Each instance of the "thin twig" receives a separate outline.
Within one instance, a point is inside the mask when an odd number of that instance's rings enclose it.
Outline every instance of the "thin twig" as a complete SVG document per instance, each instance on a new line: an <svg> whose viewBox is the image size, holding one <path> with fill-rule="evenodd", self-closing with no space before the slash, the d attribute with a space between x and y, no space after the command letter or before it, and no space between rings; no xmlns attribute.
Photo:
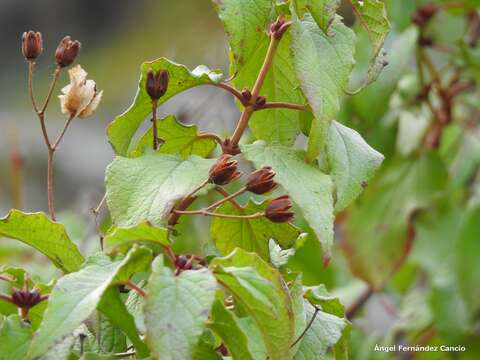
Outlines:
<svg viewBox="0 0 480 360"><path fill-rule="evenodd" d="M266 214L263 212L261 212L249 215L238 215L228 214L214 213L206 211L202 209L198 210L187 211L179 210L174 209L173 212L176 213L183 215L197 215L212 216L224 218L237 219L256 219L264 216Z"/></svg>
<svg viewBox="0 0 480 360"><path fill-rule="evenodd" d="M197 139L211 139L215 141L220 145L224 144L223 143L223 141L217 134L208 132L203 132L197 135Z"/></svg>
<svg viewBox="0 0 480 360"><path fill-rule="evenodd" d="M236 97L244 106L246 105L245 101L240 91L239 91L232 86L223 82L221 83L216 84L212 83L211 85L221 88L225 90Z"/></svg>
<svg viewBox="0 0 480 360"><path fill-rule="evenodd" d="M216 191L225 197L229 197L230 195L224 188L220 186L216 186L215 189ZM242 208L241 206L234 198L230 198L229 200L234 207L240 210L242 210Z"/></svg>
<svg viewBox="0 0 480 360"><path fill-rule="evenodd" d="M267 74L273 62L273 59L280 40L281 39L277 39L271 33L269 46L263 63L252 90L251 103L254 104L257 98L262 87ZM232 147L235 147L239 142L242 136L248 125L249 120L254 111L253 104L245 107L244 111L243 111L232 136L231 141Z"/></svg>
<svg viewBox="0 0 480 360"><path fill-rule="evenodd" d="M52 95L56 84L58 81L61 71L62 68L59 66L57 66L55 70L53 75L53 79L50 85L44 104L42 107L42 109L40 111L41 114L44 114Z"/></svg>
<svg viewBox="0 0 480 360"><path fill-rule="evenodd" d="M245 192L247 190L246 187L242 187L242 188L235 192L212 204L205 208L204 211L209 211L216 208L226 202L231 200Z"/></svg>
<svg viewBox="0 0 480 360"><path fill-rule="evenodd" d="M176 256L171 247L166 245L162 245L162 247L164 250L166 254L170 260L173 266L174 265L175 265Z"/></svg>
<svg viewBox="0 0 480 360"><path fill-rule="evenodd" d="M50 216L53 221L56 221L55 211L54 207L53 184L53 164L54 150L51 148L49 148L48 151L47 175L47 189L48 205Z"/></svg>
<svg viewBox="0 0 480 360"><path fill-rule="evenodd" d="M350 320L351 319L352 319L356 314L363 306L372 295L373 295L374 291L372 287L370 286L369 285L365 292L361 294L359 298L357 298L354 302L346 311L346 318Z"/></svg>
<svg viewBox="0 0 480 360"><path fill-rule="evenodd" d="M102 206L104 205L107 195L106 193L105 193L101 200L97 206L98 207L92 208L91 207L92 212L96 215L98 215L100 211Z"/></svg>
<svg viewBox="0 0 480 360"><path fill-rule="evenodd" d="M16 305L12 298L11 297L11 296L0 293L0 299L11 303L15 305Z"/></svg>
<svg viewBox="0 0 480 360"><path fill-rule="evenodd" d="M308 107L306 106L307 105L284 102L267 102L262 106L257 109L260 110L265 109L280 108L289 109L303 111L308 111Z"/></svg>
<svg viewBox="0 0 480 360"><path fill-rule="evenodd" d="M315 311L312 317L306 327L296 340L294 341L290 347L291 348L293 348L305 335L312 325L317 315L320 310L319 308L313 305L315 309Z"/></svg>
<svg viewBox="0 0 480 360"><path fill-rule="evenodd" d="M52 150L55 151L59 145L63 138L71 122L74 118L73 114L72 116L71 114L66 121L60 133L52 146Z"/></svg>
<svg viewBox="0 0 480 360"><path fill-rule="evenodd" d="M158 131L157 124L157 115L158 101L156 100L152 100L152 120L153 140L153 150L157 151L159 147Z"/></svg>
<svg viewBox="0 0 480 360"><path fill-rule="evenodd" d="M15 280L11 278L4 275L0 275L0 280L6 281L7 282L11 282Z"/></svg>
<svg viewBox="0 0 480 360"><path fill-rule="evenodd" d="M125 285L129 287L138 293L141 297L145 297L146 295L145 291L141 288L131 281L130 280L126 282Z"/></svg>
<svg viewBox="0 0 480 360"><path fill-rule="evenodd" d="M28 82L29 94L34 110L37 114L39 113L37 104L36 103L33 91L33 78L35 63L34 61L29 61L28 64L29 71Z"/></svg>

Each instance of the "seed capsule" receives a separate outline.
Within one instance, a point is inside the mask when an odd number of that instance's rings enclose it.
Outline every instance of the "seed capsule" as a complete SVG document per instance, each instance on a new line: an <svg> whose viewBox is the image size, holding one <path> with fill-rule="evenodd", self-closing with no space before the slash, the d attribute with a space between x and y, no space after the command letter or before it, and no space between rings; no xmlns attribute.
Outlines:
<svg viewBox="0 0 480 360"><path fill-rule="evenodd" d="M22 38L22 52L24 56L27 60L35 60L39 56L40 56L43 51L43 43L42 36L40 32L29 31L23 33Z"/></svg>
<svg viewBox="0 0 480 360"><path fill-rule="evenodd" d="M65 67L71 65L75 60L79 52L81 47L81 43L76 40L72 40L70 36L65 36L60 42L57 48L55 53L55 57L57 65L61 67Z"/></svg>
<svg viewBox="0 0 480 360"><path fill-rule="evenodd" d="M272 200L268 205L265 212L265 216L271 221L276 223L280 223L292 221L294 217L294 213L288 210L293 206L288 195L283 195Z"/></svg>
<svg viewBox="0 0 480 360"><path fill-rule="evenodd" d="M248 176L247 181L246 187L247 191L249 191L260 195L271 191L279 185L273 180L275 173L270 166L266 166L253 172Z"/></svg>
<svg viewBox="0 0 480 360"><path fill-rule="evenodd" d="M252 97L250 90L246 89L243 89L241 93L243 98L244 103L248 104L250 101Z"/></svg>
<svg viewBox="0 0 480 360"><path fill-rule="evenodd" d="M266 98L262 96L258 96L258 97L255 102L254 107L255 110L259 109L265 105L266 103Z"/></svg>
<svg viewBox="0 0 480 360"><path fill-rule="evenodd" d="M20 308L24 308L28 309L36 305L42 301L41 296L38 290L33 290L23 289L21 290L15 289L12 293L11 297L16 306Z"/></svg>
<svg viewBox="0 0 480 360"><path fill-rule="evenodd" d="M168 72L166 70L162 70L155 73L151 68L147 73L146 86L146 90L152 100L157 100L165 94L168 88L169 76Z"/></svg>
<svg viewBox="0 0 480 360"><path fill-rule="evenodd" d="M214 183L218 185L225 185L239 178L241 174L238 169L237 161L232 159L232 156L228 154L223 154L220 158L209 170L209 176L210 182Z"/></svg>

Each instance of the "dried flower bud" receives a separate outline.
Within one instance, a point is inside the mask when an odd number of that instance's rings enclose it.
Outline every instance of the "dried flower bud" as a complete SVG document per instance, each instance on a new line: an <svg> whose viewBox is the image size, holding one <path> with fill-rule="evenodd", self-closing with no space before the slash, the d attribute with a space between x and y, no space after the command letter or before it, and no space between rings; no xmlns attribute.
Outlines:
<svg viewBox="0 0 480 360"><path fill-rule="evenodd" d="M43 51L43 45L42 36L40 32L29 31L23 33L22 38L22 52L24 57L28 60L35 60L39 56L40 56Z"/></svg>
<svg viewBox="0 0 480 360"><path fill-rule="evenodd" d="M419 26L423 26L438 12L439 8L437 5L433 4L425 4L425 5L418 7L412 18L412 21Z"/></svg>
<svg viewBox="0 0 480 360"><path fill-rule="evenodd" d="M263 107L266 103L266 98L262 96L258 96L256 100L254 105L254 109L257 110Z"/></svg>
<svg viewBox="0 0 480 360"><path fill-rule="evenodd" d="M152 100L157 100L163 96L166 92L168 87L169 77L169 73L165 70L161 70L155 73L151 68L147 73L146 86L146 90Z"/></svg>
<svg viewBox="0 0 480 360"><path fill-rule="evenodd" d="M253 172L248 176L246 186L247 191L249 191L259 195L264 194L273 190L278 185L273 179L275 173L270 166L266 166Z"/></svg>
<svg viewBox="0 0 480 360"><path fill-rule="evenodd" d="M246 89L243 89L241 93L243 98L244 103L248 104L250 101L252 97L250 90Z"/></svg>
<svg viewBox="0 0 480 360"><path fill-rule="evenodd" d="M265 212L265 216L271 221L277 223L290 222L294 217L294 213L288 210L293 206L288 195L283 195L272 200L268 205Z"/></svg>
<svg viewBox="0 0 480 360"><path fill-rule="evenodd" d="M214 165L210 168L209 175L210 182L214 183L218 185L225 185L239 178L241 174L238 170L237 161L232 159L232 156L228 154L223 154L219 159Z"/></svg>
<svg viewBox="0 0 480 360"><path fill-rule="evenodd" d="M286 31L290 25L290 22L285 22L285 18L279 17L275 22L271 24L270 29L270 33L275 39L280 40L283 35Z"/></svg>
<svg viewBox="0 0 480 360"><path fill-rule="evenodd" d="M42 301L42 298L38 290L32 290L24 289L20 290L18 289L14 289L11 296L12 301L17 307L21 308L28 309L36 305Z"/></svg>
<svg viewBox="0 0 480 360"><path fill-rule="evenodd" d="M103 91L97 92L95 81L86 79L87 74L80 65L78 65L69 70L70 84L63 88L62 91L63 95L59 95L62 113L69 114L73 117L86 118L93 114L99 104L103 94Z"/></svg>
<svg viewBox="0 0 480 360"><path fill-rule="evenodd" d="M57 65L61 67L65 67L71 65L75 60L79 52L81 47L81 43L76 40L72 40L70 36L65 36L60 42L57 48L55 53L55 57Z"/></svg>

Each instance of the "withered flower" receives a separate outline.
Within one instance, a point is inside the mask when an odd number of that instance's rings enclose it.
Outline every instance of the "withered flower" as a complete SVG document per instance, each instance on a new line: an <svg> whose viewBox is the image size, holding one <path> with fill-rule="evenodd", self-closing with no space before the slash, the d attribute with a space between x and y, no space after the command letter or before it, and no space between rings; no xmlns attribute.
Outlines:
<svg viewBox="0 0 480 360"><path fill-rule="evenodd" d="M273 180L275 173L270 166L264 166L264 167L253 172L248 176L246 186L246 190L260 195L271 191L279 185Z"/></svg>
<svg viewBox="0 0 480 360"><path fill-rule="evenodd" d="M283 195L272 200L268 205L265 212L265 216L271 221L276 223L280 223L292 221L294 217L294 213L289 211L292 206L293 206L288 195Z"/></svg>
<svg viewBox="0 0 480 360"><path fill-rule="evenodd" d="M35 60L39 56L40 56L43 51L43 45L42 36L40 32L29 31L23 33L22 38L22 52L24 56L27 60Z"/></svg>
<svg viewBox="0 0 480 360"><path fill-rule="evenodd" d="M155 73L151 68L147 73L146 84L146 90L152 100L157 100L165 94L168 88L169 76L168 72L165 70L161 70Z"/></svg>
<svg viewBox="0 0 480 360"><path fill-rule="evenodd" d="M214 183L218 185L225 185L239 178L241 174L238 169L237 161L232 159L232 156L228 154L223 154L219 159L209 170L209 176L210 182Z"/></svg>
<svg viewBox="0 0 480 360"><path fill-rule="evenodd" d="M412 18L412 21L419 26L423 26L438 12L439 8L437 5L433 4L425 4L425 5L418 7Z"/></svg>
<svg viewBox="0 0 480 360"><path fill-rule="evenodd" d="M83 68L79 65L78 65L69 70L70 84L63 88L62 91L63 95L59 95L62 113L69 114L73 117L86 118L93 114L99 104L103 94L103 91L97 92L95 81L86 79L87 74Z"/></svg>
<svg viewBox="0 0 480 360"><path fill-rule="evenodd" d="M12 301L16 306L20 308L29 309L33 307L39 303L43 300L41 295L39 291L35 289L31 290L27 289L14 289L11 296Z"/></svg>
<svg viewBox="0 0 480 360"><path fill-rule="evenodd" d="M55 57L57 64L61 67L65 67L71 65L75 60L79 52L81 47L81 43L76 40L72 40L70 36L65 36L60 42L57 48L55 53Z"/></svg>

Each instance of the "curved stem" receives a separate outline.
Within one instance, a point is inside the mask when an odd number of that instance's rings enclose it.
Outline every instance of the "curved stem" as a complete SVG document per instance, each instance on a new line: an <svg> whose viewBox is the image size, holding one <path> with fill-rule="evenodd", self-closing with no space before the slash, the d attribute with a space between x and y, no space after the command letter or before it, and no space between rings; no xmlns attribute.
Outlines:
<svg viewBox="0 0 480 360"><path fill-rule="evenodd" d="M58 80L62 69L60 66L57 66L55 70L53 75L53 79L50 85L44 104L42 107L42 109L40 111L41 114L44 114L51 98L53 91Z"/></svg>
<svg viewBox="0 0 480 360"><path fill-rule="evenodd" d="M197 135L197 139L212 139L215 141L220 145L224 144L223 143L223 141L217 134L208 132L204 132Z"/></svg>
<svg viewBox="0 0 480 360"><path fill-rule="evenodd" d="M176 213L183 215L197 215L212 216L224 218L237 219L256 219L264 216L265 214L262 212L249 215L240 215L226 214L214 213L204 210L204 209L188 211L178 210L174 209L173 212Z"/></svg>
<svg viewBox="0 0 480 360"><path fill-rule="evenodd" d="M374 292L373 287L369 286L364 293L362 293L358 299L356 299L354 303L346 310L346 314L345 314L347 319L351 320L373 294Z"/></svg>
<svg viewBox="0 0 480 360"><path fill-rule="evenodd" d="M70 115L68 119L67 119L61 132L57 138L54 143L51 147L53 151L55 151L59 145L63 138L71 122L74 118L74 116Z"/></svg>
<svg viewBox="0 0 480 360"><path fill-rule="evenodd" d="M53 166L54 150L51 148L49 148L48 151L47 175L47 187L48 207L51 219L54 221L56 221L55 211L54 207L53 184Z"/></svg>
<svg viewBox="0 0 480 360"><path fill-rule="evenodd" d="M36 103L33 91L33 78L35 63L34 61L29 61L28 64L28 71L29 69L28 77L28 81L29 95L34 109L37 114L39 113L37 104Z"/></svg>
<svg viewBox="0 0 480 360"><path fill-rule="evenodd" d="M130 280L126 282L125 285L129 287L138 293L141 297L145 297L146 295L145 291L141 288L131 281Z"/></svg>
<svg viewBox="0 0 480 360"><path fill-rule="evenodd" d="M274 56L279 44L280 39L276 39L273 35L270 35L270 41L265 58L252 90L251 104L254 104L257 98L262 87L268 72L273 62ZM231 139L231 143L233 147L238 145L239 141L248 125L249 120L254 111L253 105L248 105L243 111L236 128L233 134Z"/></svg>
<svg viewBox="0 0 480 360"><path fill-rule="evenodd" d="M0 293L0 299L13 304L16 305L12 298L11 297L11 296Z"/></svg>
<svg viewBox="0 0 480 360"><path fill-rule="evenodd" d="M303 111L308 111L308 107L306 106L307 105L284 102L268 102L262 106L257 109L260 110L265 109L280 108L289 109Z"/></svg>
<svg viewBox="0 0 480 360"><path fill-rule="evenodd" d="M216 186L215 189L216 191L225 197L229 197L230 195L225 189L220 186ZM234 207L240 210L242 209L242 208L238 202L233 198L230 198L229 200Z"/></svg>
<svg viewBox="0 0 480 360"><path fill-rule="evenodd" d="M292 344L289 348L293 348L305 335L308 330L309 330L313 323L320 310L318 307L314 306L315 310L315 311L312 317L307 325L303 331L298 337Z"/></svg>
<svg viewBox="0 0 480 360"><path fill-rule="evenodd" d="M246 191L246 189L247 188L243 187L237 191L214 203L203 210L205 211L209 211L213 209L215 209L222 204L226 202L231 200L240 195Z"/></svg>
<svg viewBox="0 0 480 360"><path fill-rule="evenodd" d="M221 88L225 90L234 96L244 105L246 105L246 104L242 95L241 92L232 86L223 82L222 83L218 83L216 84L212 83L213 86Z"/></svg>
<svg viewBox="0 0 480 360"><path fill-rule="evenodd" d="M153 139L153 150L157 151L159 147L158 131L157 124L157 113L158 101L156 100L152 100L152 119Z"/></svg>

